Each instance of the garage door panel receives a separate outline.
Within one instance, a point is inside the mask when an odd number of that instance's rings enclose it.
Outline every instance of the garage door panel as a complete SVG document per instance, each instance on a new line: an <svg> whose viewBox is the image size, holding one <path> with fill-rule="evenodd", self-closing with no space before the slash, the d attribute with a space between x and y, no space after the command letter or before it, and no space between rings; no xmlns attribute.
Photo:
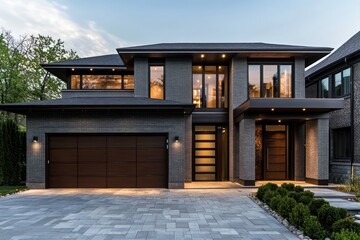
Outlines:
<svg viewBox="0 0 360 240"><path fill-rule="evenodd" d="M137 160L140 161L145 161L152 162L161 161L161 162L166 160L166 149L164 148L139 148L137 152Z"/></svg>
<svg viewBox="0 0 360 240"><path fill-rule="evenodd" d="M78 139L78 148L106 148L106 136L79 136Z"/></svg>
<svg viewBox="0 0 360 240"><path fill-rule="evenodd" d="M106 177L79 177L78 180L78 187L81 188L106 188L107 186L106 181Z"/></svg>
<svg viewBox="0 0 360 240"><path fill-rule="evenodd" d="M166 165L165 163L151 162L138 162L137 173L139 175L144 175L148 174L153 175L160 175L166 173Z"/></svg>
<svg viewBox="0 0 360 240"><path fill-rule="evenodd" d="M100 148L96 149L78 149L78 162L80 163L84 163L89 162L87 163L94 162L106 162L106 148Z"/></svg>
<svg viewBox="0 0 360 240"><path fill-rule="evenodd" d="M52 163L76 163L77 161L77 149L75 148L76 149L57 148L59 149L52 149L49 151L49 155Z"/></svg>
<svg viewBox="0 0 360 240"><path fill-rule="evenodd" d="M49 170L49 174L52 176L58 176L56 177L65 176L71 176L76 177L77 175L77 164L65 164L51 163Z"/></svg>
<svg viewBox="0 0 360 240"><path fill-rule="evenodd" d="M167 188L167 178L164 176L138 176L137 181L137 187L140 188Z"/></svg>
<svg viewBox="0 0 360 240"><path fill-rule="evenodd" d="M79 164L78 167L78 177L95 176L101 176L106 177L106 164L102 164L94 163L92 164Z"/></svg>
<svg viewBox="0 0 360 240"><path fill-rule="evenodd" d="M165 137L161 136L140 136L138 137L137 138L137 147L143 148L164 148L165 143L166 139Z"/></svg>
<svg viewBox="0 0 360 240"><path fill-rule="evenodd" d="M125 162L118 164L108 163L107 168L107 176L136 176L136 163L130 163L132 162L127 163Z"/></svg>
<svg viewBox="0 0 360 240"><path fill-rule="evenodd" d="M112 148L114 147L119 148L131 148L136 147L136 136L108 136L107 139L107 147Z"/></svg>
<svg viewBox="0 0 360 240"><path fill-rule="evenodd" d="M49 141L49 147L50 149L59 148L63 148L61 149L68 148L77 148L77 137L73 136L52 136Z"/></svg>
<svg viewBox="0 0 360 240"><path fill-rule="evenodd" d="M107 161L110 162L136 162L136 149L134 148L126 149L128 148L108 148L107 151Z"/></svg>
<svg viewBox="0 0 360 240"><path fill-rule="evenodd" d="M108 177L107 180L107 187L110 188L136 188L136 175L135 175L132 177L127 176L123 177Z"/></svg>
<svg viewBox="0 0 360 240"><path fill-rule="evenodd" d="M76 175L74 176L53 176L49 177L49 187L52 188L77 188L77 179Z"/></svg>

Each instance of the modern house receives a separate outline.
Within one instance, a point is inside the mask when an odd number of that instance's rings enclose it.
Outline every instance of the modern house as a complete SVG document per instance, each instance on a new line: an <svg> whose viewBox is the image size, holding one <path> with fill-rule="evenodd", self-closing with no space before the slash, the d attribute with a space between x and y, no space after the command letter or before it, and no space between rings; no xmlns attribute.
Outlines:
<svg viewBox="0 0 360 240"><path fill-rule="evenodd" d="M330 180L333 182L343 182L348 180L352 174L356 175L360 175L360 32L358 32L334 52L318 64L306 71L306 97L328 99L344 98L344 108L330 113Z"/></svg>
<svg viewBox="0 0 360 240"><path fill-rule="evenodd" d="M329 113L344 108L344 100L340 98L305 98L305 68L331 52L332 48L296 46L259 43L167 43L117 49L117 54L86 58L42 65L45 69L67 83L67 89L62 91L62 99L1 105L0 109L27 115L27 185L32 188L81 187L140 187L183 188L185 182L200 181L234 181L250 187L258 180L300 180L315 184L327 184L329 179Z"/></svg>

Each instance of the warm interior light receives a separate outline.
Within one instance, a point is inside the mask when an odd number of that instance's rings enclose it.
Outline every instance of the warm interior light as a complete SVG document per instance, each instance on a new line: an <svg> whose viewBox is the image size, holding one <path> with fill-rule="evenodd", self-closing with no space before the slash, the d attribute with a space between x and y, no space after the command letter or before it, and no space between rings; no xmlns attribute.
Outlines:
<svg viewBox="0 0 360 240"><path fill-rule="evenodd" d="M279 123L281 123L281 120L278 120Z"/></svg>
<svg viewBox="0 0 360 240"><path fill-rule="evenodd" d="M271 108L271 111L275 111L275 109L273 108Z"/></svg>
<svg viewBox="0 0 360 240"><path fill-rule="evenodd" d="M220 69L223 67L219 66L219 70Z"/></svg>
<svg viewBox="0 0 360 240"><path fill-rule="evenodd" d="M225 58L227 56L224 54L222 54L222 58Z"/></svg>
<svg viewBox="0 0 360 240"><path fill-rule="evenodd" d="M201 58L204 58L206 56L203 54L201 54Z"/></svg>
<svg viewBox="0 0 360 240"><path fill-rule="evenodd" d="M303 107L302 111L306 111L305 107L304 109Z"/></svg>
<svg viewBox="0 0 360 240"><path fill-rule="evenodd" d="M199 66L198 69L201 69L203 67Z"/></svg>

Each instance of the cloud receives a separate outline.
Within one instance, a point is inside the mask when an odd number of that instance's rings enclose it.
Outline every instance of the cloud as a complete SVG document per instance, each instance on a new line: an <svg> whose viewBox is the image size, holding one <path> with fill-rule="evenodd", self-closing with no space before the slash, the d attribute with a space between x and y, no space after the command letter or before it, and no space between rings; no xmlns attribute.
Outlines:
<svg viewBox="0 0 360 240"><path fill-rule="evenodd" d="M100 29L94 21L89 21L83 26L73 20L67 11L69 7L45 0L28 1L30 0L1 0L0 17L0 27L11 31L15 37L17 35L34 34L49 35L56 39L60 38L64 42L67 49L73 49L82 57L92 56L96 55L116 53L115 48L119 47L123 47L128 45L125 41L114 35L104 30Z"/></svg>

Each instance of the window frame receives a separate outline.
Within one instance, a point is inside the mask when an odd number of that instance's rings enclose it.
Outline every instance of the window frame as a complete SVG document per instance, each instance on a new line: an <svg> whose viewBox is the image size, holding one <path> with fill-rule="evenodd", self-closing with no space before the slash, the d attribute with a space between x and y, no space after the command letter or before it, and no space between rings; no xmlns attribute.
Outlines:
<svg viewBox="0 0 360 240"><path fill-rule="evenodd" d="M283 61L273 61L275 62L269 61L248 61L247 68L247 99L250 99L249 84L249 66L252 65L259 65L260 67L260 97L254 97L257 98L264 98L263 95L263 78L264 80L263 72L264 74L263 66L266 65L276 65L277 69L278 78L279 78L278 82L276 86L278 90L276 93L277 96L271 98L284 98L282 99L290 98L294 98L295 94L295 89L294 78L295 74L294 70L295 70L294 66L294 62L287 61L281 62ZM291 96L289 97L280 97L281 93L280 92L280 85L281 87L280 78L280 66L282 65L290 65L291 67Z"/></svg>
<svg viewBox="0 0 360 240"><path fill-rule="evenodd" d="M338 161L341 160L350 160L351 158L352 153L351 152L352 141L351 136L351 128L349 125L348 127L344 127L332 129L332 143L333 159ZM349 132L347 133L349 138L348 143L347 141L343 141L343 139L339 139L341 140L341 142L345 143L344 146L349 146L349 155L347 156L339 156L336 151L336 143L339 143L335 140L339 138L336 137L336 132L339 132L343 130L344 131L348 130L347 131ZM346 147L345 149L345 155L346 153Z"/></svg>
<svg viewBox="0 0 360 240"><path fill-rule="evenodd" d="M226 72L228 84L227 84L228 89L227 90L229 96L229 67L227 64L193 64L192 67L196 66L196 67L200 66L202 67L201 80L201 86L202 84L201 93L201 100L200 98L201 103L201 107L195 109L200 109L204 110L207 109L211 110L218 109L228 109L229 107L229 97L228 95L225 102L224 101L224 105L227 105L227 107L221 108L219 102L219 66L223 66L227 68ZM208 67L215 66L216 68L216 95L216 107L214 108L209 108L205 106L206 102L204 101L205 91L205 69L206 65ZM191 90L192 96L192 103L193 101L193 88L193 71L192 73L192 92ZM225 88L222 90L225 91Z"/></svg>
<svg viewBox="0 0 360 240"><path fill-rule="evenodd" d="M163 99L158 99L159 100L165 100L166 98L166 85L165 68L165 63L161 62L150 62L148 65L148 97L152 99L156 99L158 98L151 98L151 67L163 67Z"/></svg>
<svg viewBox="0 0 360 240"><path fill-rule="evenodd" d="M332 87L331 92L332 92L331 96L334 98L340 98L345 97L351 94L352 87L353 81L352 67L345 67L347 68L343 68L336 72L331 74L332 78ZM347 93L344 93L344 89L345 84L343 72L344 73L345 70L349 69L350 75L349 87L347 87L351 90ZM341 75L341 94L339 95L335 95L335 75L336 75L339 74Z"/></svg>
<svg viewBox="0 0 360 240"><path fill-rule="evenodd" d="M67 89L77 91L75 90L93 91L130 91L134 91L134 88L130 89L125 89L124 86L124 76L126 75L130 75L134 76L134 74L125 73L117 74L113 73L113 74L100 73L102 74L84 73L76 73L78 74L73 73L75 74L70 74L68 80L67 85ZM83 75L95 75L93 76L102 75L114 75L121 76L121 89L84 89L83 86ZM78 89L72 89L71 86L72 82L71 81L72 79L70 78L74 75L78 75L80 78L80 88ZM135 78L134 81L135 83Z"/></svg>
<svg viewBox="0 0 360 240"><path fill-rule="evenodd" d="M333 80L329 77L331 76L327 76L322 78L318 81L318 86L317 84L318 90L318 95L317 93L318 98L331 98L332 96L332 86L331 81ZM322 81L324 80L327 79L328 83L328 96L326 97L323 96L323 92Z"/></svg>

